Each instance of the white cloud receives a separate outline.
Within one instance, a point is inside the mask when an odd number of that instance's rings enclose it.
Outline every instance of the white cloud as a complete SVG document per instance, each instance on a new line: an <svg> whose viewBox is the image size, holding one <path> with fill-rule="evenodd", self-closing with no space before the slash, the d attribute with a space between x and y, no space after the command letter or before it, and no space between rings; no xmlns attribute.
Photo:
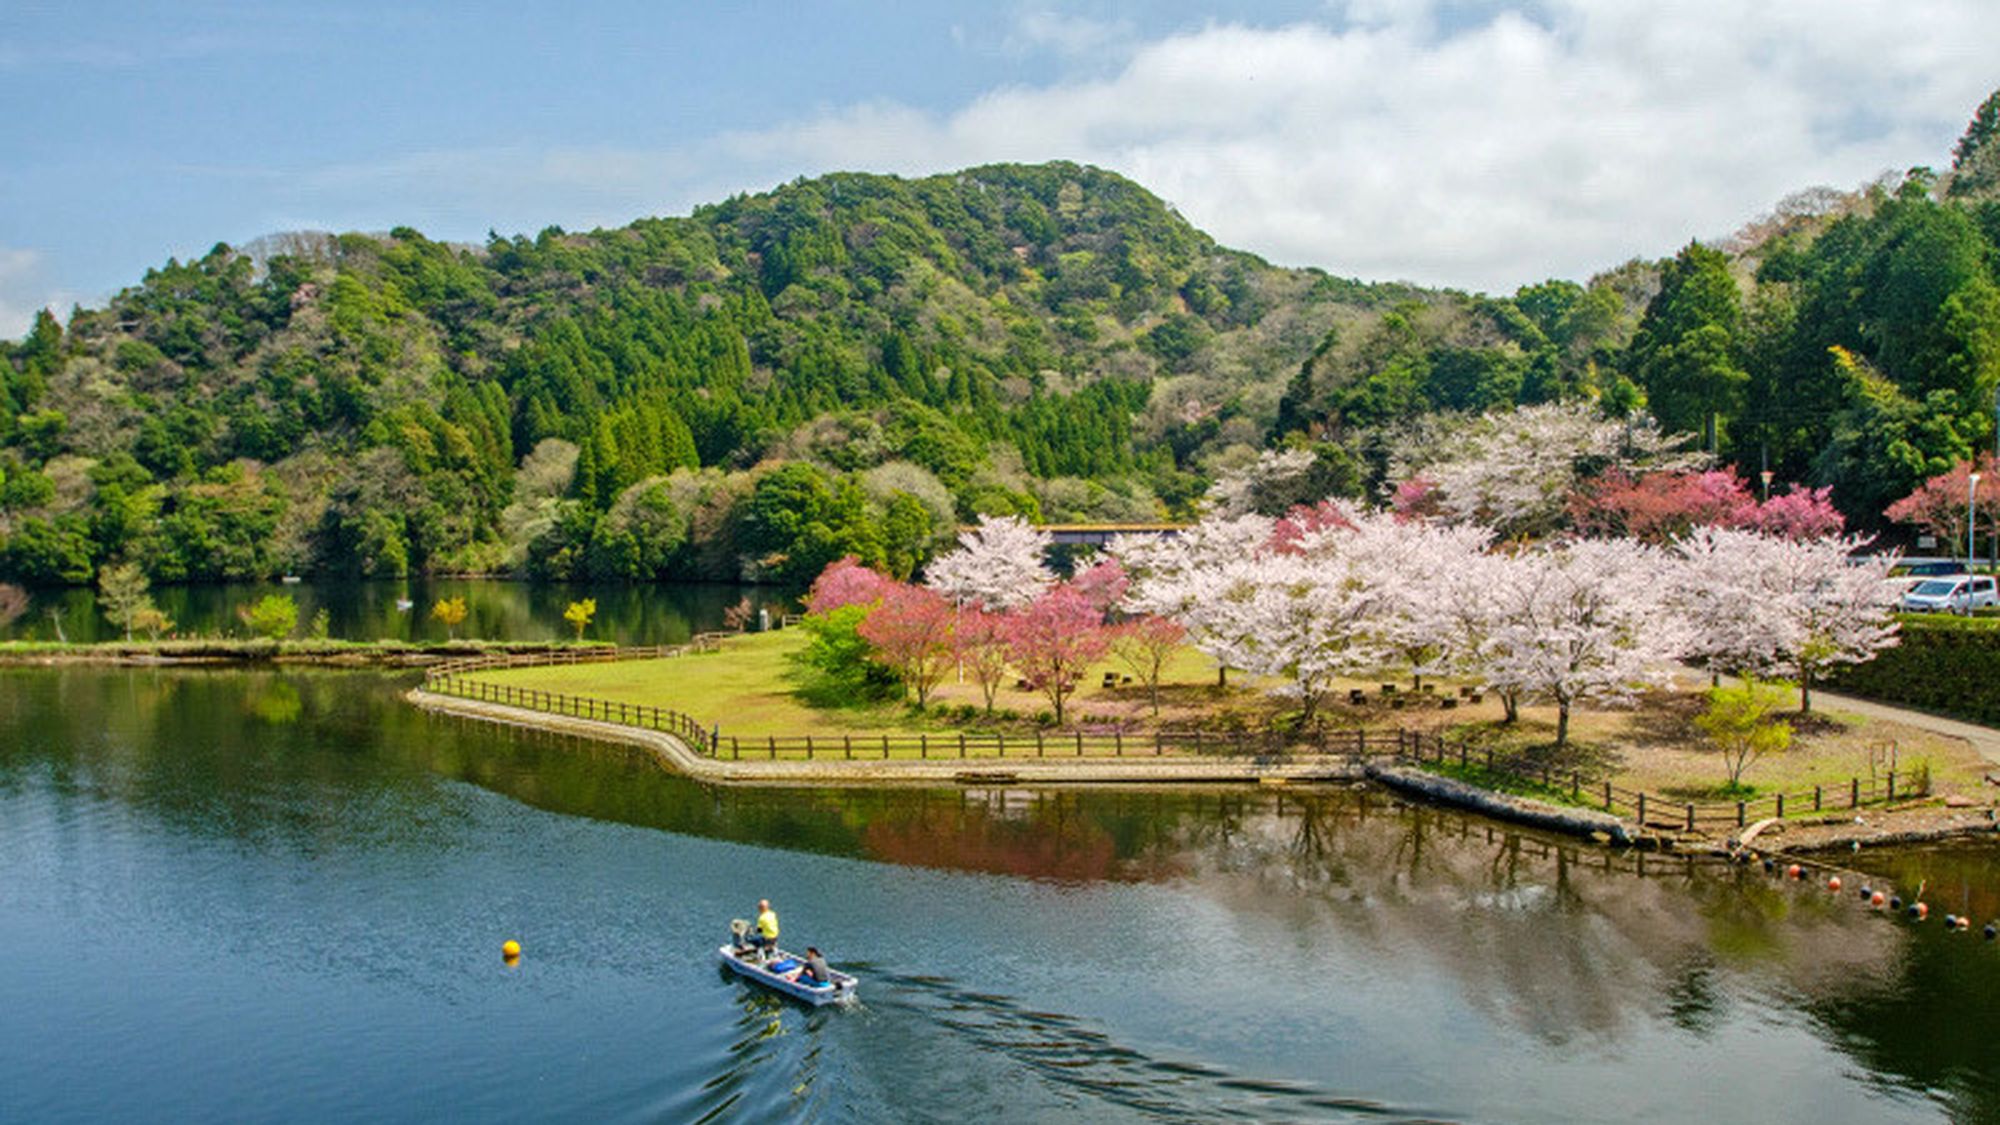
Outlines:
<svg viewBox="0 0 2000 1125"><path fill-rule="evenodd" d="M1057 47L1119 39L1113 70L1103 70L1105 51L1062 82L1001 87L945 113L888 101L853 104L772 128L707 136L673 149L597 147L443 150L285 175L284 208L367 229L404 221L441 235L619 223L838 168L922 175L990 161L1074 159L1128 173L1226 244L1343 274L1503 291L1550 276L1582 277L1631 257L1667 255L1691 238L1721 237L1798 189L1822 183L1851 188L1891 168L1948 161L1949 144L2000 76L1970 44L2000 42L2000 7L1985 0L1911 0L1895 6L1818 0L1768 0L1748 6L1672 0L1644 4L1557 0L1492 12L1433 0L1349 0L1328 6L1328 22L1270 28L1218 23L1143 43L1114 28L1035 9L1017 20L1017 33Z"/></svg>
<svg viewBox="0 0 2000 1125"><path fill-rule="evenodd" d="M54 308L60 313L71 297L66 292L52 288L45 280L42 254L32 249L0 247L0 339L17 339L24 336L33 323L36 313L45 308Z"/></svg>
<svg viewBox="0 0 2000 1125"><path fill-rule="evenodd" d="M1110 78L995 91L947 116L891 105L860 105L779 129L718 139L715 146L738 167L786 166L792 173L854 167L917 173L991 160L1079 159L1127 172L1225 243L1342 273L1502 290L1552 275L1581 276L1634 255L1664 255L1692 237L1721 236L1794 190L1820 182L1852 187L1893 166L1947 161L1947 146L1997 77L1967 44L2000 38L2000 8L1962 0L1928 0L1896 7L1777 0L1739 8L1698 3L1640 5L1551 0L1536 18L1508 11L1442 31L1425 4L1351 4L1342 28L1213 26L1144 45Z"/></svg>

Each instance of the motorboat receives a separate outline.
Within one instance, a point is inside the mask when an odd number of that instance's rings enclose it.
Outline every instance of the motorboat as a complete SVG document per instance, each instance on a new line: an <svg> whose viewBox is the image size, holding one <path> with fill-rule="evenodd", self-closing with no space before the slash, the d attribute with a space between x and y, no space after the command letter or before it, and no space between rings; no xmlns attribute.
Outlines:
<svg viewBox="0 0 2000 1125"><path fill-rule="evenodd" d="M829 969L830 981L819 983L804 979L805 957L776 948L764 950L749 946L742 941L749 924L740 921L732 925L732 940L718 948L718 956L725 967L750 980L772 990L816 1006L853 1000L857 996L858 979L852 975Z"/></svg>

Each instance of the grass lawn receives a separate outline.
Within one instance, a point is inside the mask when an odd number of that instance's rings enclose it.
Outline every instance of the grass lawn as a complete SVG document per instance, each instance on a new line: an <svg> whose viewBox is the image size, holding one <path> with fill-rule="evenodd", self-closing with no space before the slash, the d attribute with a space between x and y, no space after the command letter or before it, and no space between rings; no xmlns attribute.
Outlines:
<svg viewBox="0 0 2000 1125"><path fill-rule="evenodd" d="M946 679L922 714L899 702L862 702L840 707L813 707L797 694L789 656L806 642L803 630L786 630L730 638L718 652L658 660L513 669L478 673L477 678L514 686L678 710L729 737L869 737L994 732L1032 736L1036 716L1050 708L1044 696L1008 686L998 694L995 717L985 716L977 684ZM1572 747L1558 758L1552 754L1554 708L1524 706L1520 723L1502 726L1500 705L1494 697L1444 710L1432 699L1413 699L1406 708L1392 708L1375 681L1342 684L1321 717L1328 728L1400 726L1435 731L1548 763L1562 777L1579 770L1587 781L1611 780L1624 787L1696 802L1721 800L1726 769L1691 723L1704 704L1693 680L1678 690L1651 693L1629 710L1578 711L1571 719ZM1961 792L1984 803L1992 790L1981 781L1987 765L1968 744L1905 725L1830 711L1799 720L1793 750L1752 763L1743 781L1758 793L1840 786L1888 769L1887 748L1892 745L1900 785L1927 766L1937 792ZM1124 684L1125 669L1112 660L1093 670L1069 702L1070 728L1096 733L1148 731L1157 727L1263 730L1283 722L1289 705L1273 699L1254 678L1232 671L1227 687L1217 686L1214 662L1186 648L1171 663L1163 680L1160 716L1154 718L1143 683ZM1346 702L1348 687L1364 689L1368 702L1356 708ZM1107 670L1120 675L1118 687L1102 686ZM1436 692L1453 696L1457 689L1447 681ZM1407 681L1398 694L1410 699Z"/></svg>

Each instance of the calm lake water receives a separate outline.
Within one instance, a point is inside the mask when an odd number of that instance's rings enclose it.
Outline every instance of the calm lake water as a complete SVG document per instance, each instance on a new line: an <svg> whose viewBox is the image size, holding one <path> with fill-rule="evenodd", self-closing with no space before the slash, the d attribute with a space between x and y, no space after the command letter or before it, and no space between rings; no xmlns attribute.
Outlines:
<svg viewBox="0 0 2000 1125"><path fill-rule="evenodd" d="M247 635L236 611L269 594L287 594L298 600L301 636L319 609L328 611L330 637L353 640L443 641L447 629L429 616L431 608L440 598L465 597L469 614L456 635L494 640L549 640L574 635L562 614L571 601L594 597L599 607L588 637L624 644L680 644L695 632L722 628L724 611L745 599L777 616L794 608L790 593L776 588L717 585L591 585L517 582L487 579L415 579L388 581L304 583L237 583L154 587L150 596L183 635ZM1 639L93 641L121 639L122 633L100 615L92 588L32 590L30 610L11 625L0 626Z"/></svg>
<svg viewBox="0 0 2000 1125"><path fill-rule="evenodd" d="M407 677L352 672L23 669L0 672L0 1121L1155 1120L1879 1122L2000 1119L2000 948L1869 914L1856 901L1738 869L1621 857L1358 791L827 791L707 788L666 774L635 753L420 714L396 698ZM809 1012L721 974L712 951L760 894L776 901L789 944L816 943L865 979L858 1008ZM1862 857L1906 889L1925 879L1933 909L1995 916L2000 852L1965 848ZM514 968L498 956L508 937L526 947Z"/></svg>

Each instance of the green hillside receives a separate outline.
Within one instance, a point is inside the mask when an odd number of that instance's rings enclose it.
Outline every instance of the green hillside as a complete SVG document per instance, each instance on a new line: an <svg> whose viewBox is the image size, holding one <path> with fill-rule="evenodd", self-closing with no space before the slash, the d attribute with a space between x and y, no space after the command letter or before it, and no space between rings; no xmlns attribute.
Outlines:
<svg viewBox="0 0 2000 1125"><path fill-rule="evenodd" d="M287 234L166 266L65 326L45 314L21 342L0 345L0 580L83 583L112 561L136 561L156 580L448 571L624 579L801 579L848 552L905 573L974 514L1020 512L1055 521L1185 516L1213 475L1277 441L1315 448L1336 487L1357 494L1382 487L1384 438L1424 416L1588 396L1613 413L1644 406L1754 472L1767 460L1784 480L1827 484L1863 523L1911 485L1991 438L1988 409L2000 365L2000 203L1993 202L1990 100L1955 154L1964 172L1799 197L1728 244L1491 297L1349 281L1220 247L1138 184L1072 163L992 166L920 179L840 173L617 229L444 245L403 227L383 235Z"/></svg>

